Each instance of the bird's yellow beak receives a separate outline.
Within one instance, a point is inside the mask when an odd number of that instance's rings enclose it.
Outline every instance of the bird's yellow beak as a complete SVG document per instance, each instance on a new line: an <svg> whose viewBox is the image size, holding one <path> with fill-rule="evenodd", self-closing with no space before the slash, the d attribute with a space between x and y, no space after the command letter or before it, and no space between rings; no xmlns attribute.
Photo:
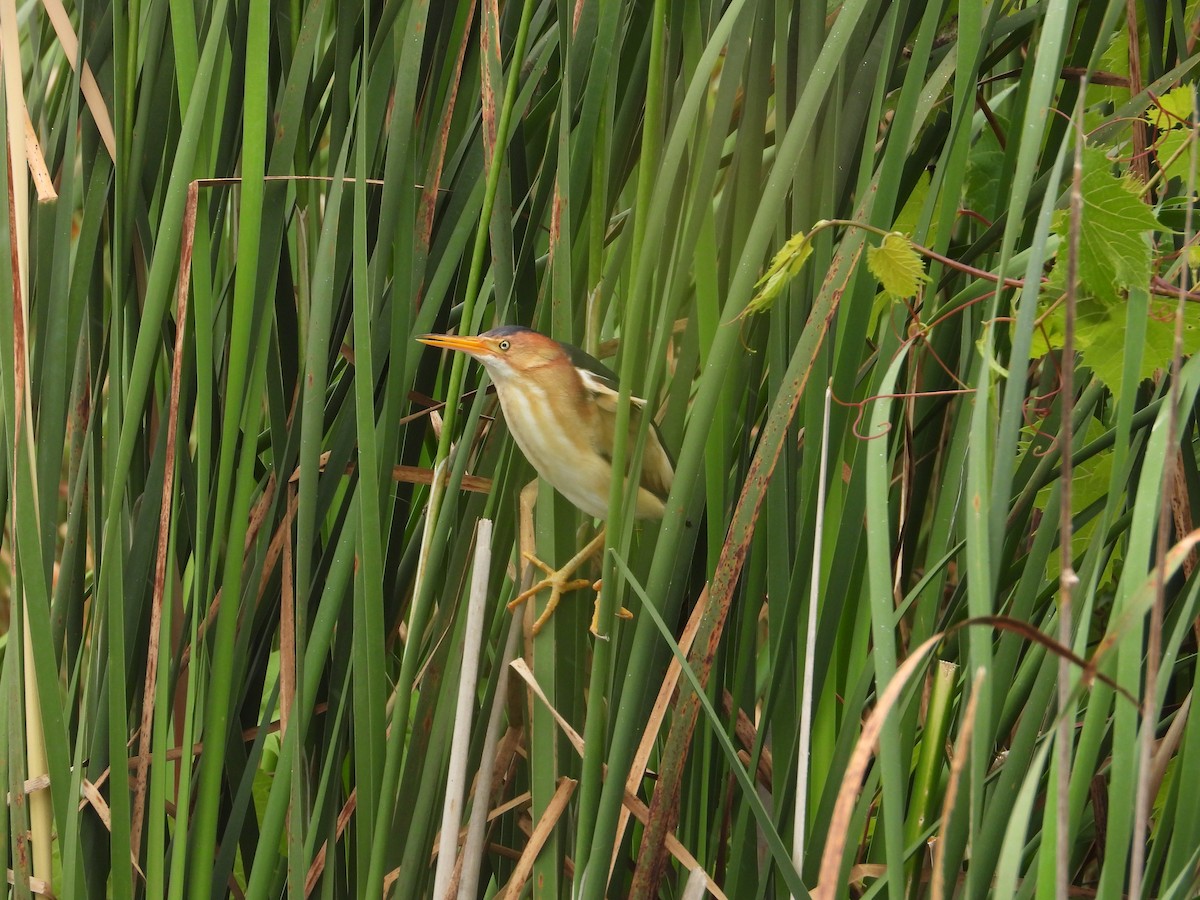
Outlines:
<svg viewBox="0 0 1200 900"><path fill-rule="evenodd" d="M430 334L417 338L418 342L434 347L466 352L470 354L481 354L490 352L490 348L485 340L475 336L463 336Z"/></svg>

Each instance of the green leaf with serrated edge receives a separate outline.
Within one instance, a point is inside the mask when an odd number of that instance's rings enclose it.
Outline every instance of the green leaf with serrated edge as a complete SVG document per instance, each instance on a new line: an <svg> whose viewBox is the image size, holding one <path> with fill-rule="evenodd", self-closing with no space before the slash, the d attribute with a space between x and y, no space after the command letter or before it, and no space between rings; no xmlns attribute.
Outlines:
<svg viewBox="0 0 1200 900"><path fill-rule="evenodd" d="M801 269L813 250L810 233L799 232L792 236L775 255L768 269L756 284L756 292L747 305L743 315L755 314L768 310L774 300L787 284ZM822 223L818 222L814 229Z"/></svg>
<svg viewBox="0 0 1200 900"><path fill-rule="evenodd" d="M1098 69L1104 72L1127 80L1130 74L1129 59L1130 53L1129 32L1123 23L1116 28L1110 39L1106 42L1107 48L1102 55ZM1110 102L1119 105L1130 100L1131 92L1127 82L1101 85L1089 81L1087 102L1089 106L1099 102ZM1145 4L1135 2L1134 6L1137 23L1134 31L1138 36L1138 45L1141 60L1147 59L1150 52L1149 32L1145 23Z"/></svg>
<svg viewBox="0 0 1200 900"><path fill-rule="evenodd" d="M1181 127L1191 120L1193 112L1193 96L1191 87L1178 87L1157 98L1157 102L1150 105L1143 116L1144 120L1156 128L1163 130Z"/></svg>
<svg viewBox="0 0 1200 900"><path fill-rule="evenodd" d="M1079 238L1079 275L1081 287L1090 295L1115 303L1120 301L1121 291L1131 285L1147 283L1150 276L1151 249L1144 233L1160 226L1152 211L1111 170L1111 165L1103 151L1088 147L1083 153L1082 195L1083 205ZM1068 210L1061 210L1055 217L1052 230L1067 244L1070 224Z"/></svg>
<svg viewBox="0 0 1200 900"><path fill-rule="evenodd" d="M885 290L897 297L906 298L915 295L921 283L928 280L921 258L914 249L910 240L899 232L891 232L884 236L879 246L867 248L867 266Z"/></svg>
<svg viewBox="0 0 1200 900"><path fill-rule="evenodd" d="M1145 233L1159 227L1159 223L1127 182L1114 175L1110 163L1101 149L1089 148L1084 151L1082 183L1083 206L1079 237L1079 286L1076 308L1076 347L1080 361L1116 394L1120 388L1126 340L1126 311L1123 292L1133 285L1148 285L1151 273L1151 248ZM1061 255L1042 289L1038 305L1048 311L1034 337L1034 351L1044 353L1062 347L1064 311L1061 301L1065 292L1065 261ZM1152 305L1139 377L1146 378L1170 362L1173 344L1173 305L1156 301ZM1185 354L1200 348L1200 314L1188 308L1185 315ZM1053 228L1066 246L1070 222L1066 211L1058 213Z"/></svg>
<svg viewBox="0 0 1200 900"><path fill-rule="evenodd" d="M1190 151L1187 147L1191 137L1190 129L1179 128L1170 131L1160 137L1156 144L1156 154L1159 166L1164 169L1164 176L1167 180L1178 178L1185 184L1189 176L1190 164Z"/></svg>
<svg viewBox="0 0 1200 900"><path fill-rule="evenodd" d="M1165 370L1170 366L1174 348L1176 299L1151 297L1143 361L1138 376L1143 379L1149 378L1158 370ZM1188 356L1200 350L1200 308L1191 303L1185 303L1183 313L1182 354ZM1124 329L1123 325L1101 335L1108 340L1108 346L1102 346L1097 342L1090 346L1091 355L1098 356L1102 353L1115 351L1116 347L1123 347Z"/></svg>
<svg viewBox="0 0 1200 900"><path fill-rule="evenodd" d="M1085 294L1078 299L1076 307L1076 345L1080 365L1087 367L1108 387L1115 397L1119 395L1127 337L1125 304L1112 305L1100 299ZM1138 373L1140 381L1152 377L1155 371L1169 367L1173 352L1175 300L1168 298L1153 298L1150 305L1141 364ZM1063 308L1061 304L1046 317L1043 328L1035 333L1034 353L1043 353L1063 347ZM1200 306L1188 303L1184 310L1183 353L1186 357L1200 350ZM1045 299L1062 295L1059 284L1044 294Z"/></svg>

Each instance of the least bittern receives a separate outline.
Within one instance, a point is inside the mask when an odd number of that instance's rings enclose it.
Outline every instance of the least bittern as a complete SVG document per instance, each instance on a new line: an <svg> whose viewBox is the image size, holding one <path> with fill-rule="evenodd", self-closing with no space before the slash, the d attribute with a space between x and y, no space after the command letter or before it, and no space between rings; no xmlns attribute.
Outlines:
<svg viewBox="0 0 1200 900"><path fill-rule="evenodd" d="M617 376L596 359L577 348L520 326L502 326L476 336L428 335L418 340L430 346L465 352L483 364L492 379L511 435L538 474L587 515L600 519L607 518L618 398ZM639 518L662 518L674 474L673 463L652 420L643 454L634 515ZM555 570L527 551L523 555L546 574L544 578L510 602L510 610L549 586L550 600L532 629L536 634L558 605L562 594L590 584L588 580L571 577L603 545L604 529L564 565ZM631 398L629 446L632 450L645 400Z"/></svg>

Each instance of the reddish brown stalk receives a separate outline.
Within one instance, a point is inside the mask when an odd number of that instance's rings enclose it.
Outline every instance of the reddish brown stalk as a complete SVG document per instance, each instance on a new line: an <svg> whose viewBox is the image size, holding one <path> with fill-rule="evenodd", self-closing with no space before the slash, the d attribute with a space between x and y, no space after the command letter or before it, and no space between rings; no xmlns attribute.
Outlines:
<svg viewBox="0 0 1200 900"><path fill-rule="evenodd" d="M139 760L134 778L130 839L135 869L138 862L143 822L150 742L152 735L159 658L162 609L165 591L167 556L173 506L171 497L175 474L180 388L187 330L188 296L198 194L198 185L194 181L189 185L184 215L177 290L176 337L172 369L164 469L160 506L159 529L140 727Z"/></svg>
<svg viewBox="0 0 1200 900"><path fill-rule="evenodd" d="M786 410L775 410L768 419L752 461L713 578L699 632L688 659L702 688L707 684L736 587L742 571L768 485L788 435L789 427L843 293L834 280L853 272L862 248L846 259L840 251L832 263L795 354L803 354L804 364L780 393L789 398ZM683 686L663 755L663 760L631 887L632 896L655 896L666 861L665 840L677 817L682 777L700 705L696 694L687 682Z"/></svg>
<svg viewBox="0 0 1200 900"><path fill-rule="evenodd" d="M1129 79L1130 94L1136 97L1143 90L1140 54L1140 43L1137 25L1137 0L1126 0L1126 19L1128 43ZM1147 155L1147 124L1140 118L1133 121L1134 173L1144 183L1149 180L1149 167Z"/></svg>
<svg viewBox="0 0 1200 900"><path fill-rule="evenodd" d="M1007 142L999 121L990 107L981 89L977 89L977 103L994 135L1001 149L1006 149Z"/></svg>
<svg viewBox="0 0 1200 900"><path fill-rule="evenodd" d="M471 2L467 11L467 17L462 39L459 45L454 68L454 77L449 81L450 87L425 180L417 229L419 250L423 253L428 252L433 225L438 189L440 183L449 133L453 118L458 88L461 81L460 75L465 57L476 7L475 2Z"/></svg>

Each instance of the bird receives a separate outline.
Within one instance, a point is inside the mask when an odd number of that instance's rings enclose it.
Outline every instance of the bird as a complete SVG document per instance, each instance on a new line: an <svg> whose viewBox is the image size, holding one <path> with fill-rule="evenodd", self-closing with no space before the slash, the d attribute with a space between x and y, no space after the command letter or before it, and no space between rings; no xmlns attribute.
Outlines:
<svg viewBox="0 0 1200 900"><path fill-rule="evenodd" d="M538 475L589 517L607 519L619 390L616 374L585 351L522 326L503 325L475 336L429 334L416 339L427 346L466 353L483 365L493 382L509 432ZM642 457L634 516L640 519L662 519L674 475L674 462L652 417ZM564 593L589 585L590 581L571 577L603 544L605 533L603 526L595 538L557 570L527 551L523 555L547 576L508 603L510 611L548 587L551 591L550 601L532 628L535 636L548 619ZM632 449L646 407L646 400L631 396L628 445ZM591 631L599 637L595 615Z"/></svg>

